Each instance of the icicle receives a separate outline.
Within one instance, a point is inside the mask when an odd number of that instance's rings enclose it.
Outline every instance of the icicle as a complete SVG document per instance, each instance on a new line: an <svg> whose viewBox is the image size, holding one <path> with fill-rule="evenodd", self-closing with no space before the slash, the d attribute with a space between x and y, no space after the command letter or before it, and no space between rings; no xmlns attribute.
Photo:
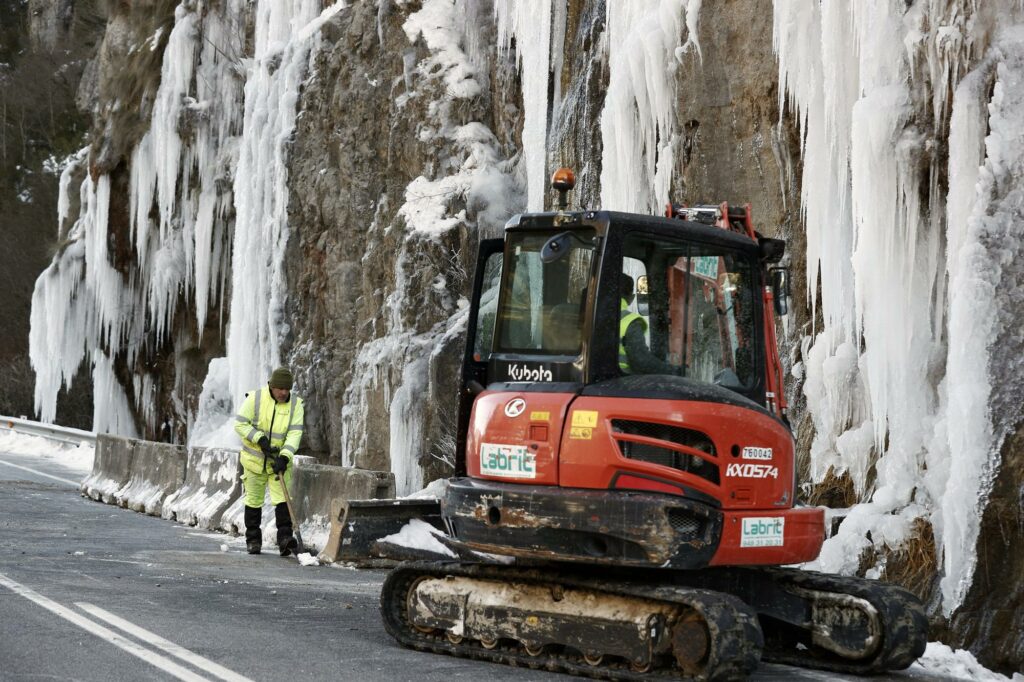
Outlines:
<svg viewBox="0 0 1024 682"><path fill-rule="evenodd" d="M989 59L963 80L954 95L951 127L948 210L950 235L947 268L949 279L949 334L943 430L948 446L948 464L934 462L937 473L931 482L938 504L933 520L943 551L944 576L941 582L944 614L949 615L965 596L974 572L981 514L996 471L1001 444L1019 417L1024 372L1019 354L1020 304L1024 291L1019 263L1024 254L1024 241L1019 230L1019 209L1023 196L1017 180L1024 172L1024 31L1008 32ZM984 165L973 165L980 158L978 143L984 139ZM995 84L987 108L988 88L994 78ZM996 408L1000 407L1012 409L1008 416ZM984 136L987 109L988 136Z"/></svg>
<svg viewBox="0 0 1024 682"><path fill-rule="evenodd" d="M702 4L702 0L687 0L685 11L685 23L687 31L687 39L681 49L684 54L692 47L697 54L700 62L703 63L703 56L698 37L699 19Z"/></svg>
<svg viewBox="0 0 1024 682"><path fill-rule="evenodd" d="M280 363L280 342L289 330L284 310L287 287L284 269L284 256L290 233L288 222L287 155L286 143L294 129L299 92L319 28L346 5L341 1L320 12L318 0L289 3L261 0L256 8L255 51L245 85L245 110L240 152L234 187L236 214L232 259L232 293L227 348L231 370L230 391L240 399L244 391L261 384L274 366Z"/></svg>
<svg viewBox="0 0 1024 682"><path fill-rule="evenodd" d="M527 175L527 211L543 211L547 184L546 146L548 107L548 83L550 69L552 0L496 0L494 6L498 32L498 45L508 51L514 38L521 76L523 104L525 109L522 142Z"/></svg>
<svg viewBox="0 0 1024 682"><path fill-rule="evenodd" d="M681 0L658 0L658 2L628 1L607 3L607 31L609 38L609 80L601 122L603 143L601 181L601 206L606 209L658 214L668 199L669 182L673 165L675 115L675 61L683 27L683 14L687 4ZM701 3L691 0L691 8L697 11Z"/></svg>
<svg viewBox="0 0 1024 682"><path fill-rule="evenodd" d="M944 565L943 596L947 614L959 602L969 583L980 517L1000 443L990 414L1000 390L1014 392L1020 381L989 385L988 354L999 330L1000 312L1012 319L1014 306L993 303L1009 286L999 279L1001 258L988 252L988 235L1006 231L999 178L1022 172L1010 167L1024 156L1007 131L1022 129L1016 91L1004 107L999 90L989 107L992 134L982 154L987 88L994 66L982 66L956 89L950 126L949 195L943 198L935 145L944 143L950 91L999 24L1010 25L1022 13L1015 0L987 4L984 13L974 0L915 4L908 12L903 2L876 0L853 4L815 3L810 11L800 0L775 0L775 47L780 62L780 109L787 101L801 125L803 162L802 203L806 225L808 298L813 302L819 275L824 330L804 347L805 393L816 433L811 449L811 476L818 481L829 472L849 472L858 492L871 499L854 510L825 548L817 565L828 570L852 570L849 559L868 546L894 548L906 539L916 517L931 520ZM1009 88L1018 89L1020 63L1015 56L1001 66ZM877 475L873 489L864 487L872 465ZM916 122L934 117L933 129L919 129ZM1021 245L1003 238L1003 253Z"/></svg>

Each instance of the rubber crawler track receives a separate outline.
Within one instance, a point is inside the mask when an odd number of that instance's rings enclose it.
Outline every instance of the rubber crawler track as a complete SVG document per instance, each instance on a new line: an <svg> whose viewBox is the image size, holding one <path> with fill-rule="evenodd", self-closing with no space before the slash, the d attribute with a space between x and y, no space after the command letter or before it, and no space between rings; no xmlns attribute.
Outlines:
<svg viewBox="0 0 1024 682"><path fill-rule="evenodd" d="M383 585L381 595L381 612L386 630L402 645L419 650L502 663L513 666L573 674L599 679L628 680L695 679L709 682L746 679L757 666L760 658L763 638L755 613L741 601L730 595L703 589L672 586L653 586L634 583L567 576L503 566L424 562L405 563L391 571ZM418 578L426 576L442 577L449 575L483 579L560 585L684 605L695 609L703 615L709 626L713 646L703 670L695 677L686 677L670 658L646 673L633 672L627 662L608 661L593 667L572 651L529 656L520 644L503 640L493 649L484 648L480 643L469 639L453 645L443 634L424 634L410 626L406 609L408 591Z"/></svg>
<svg viewBox="0 0 1024 682"><path fill-rule="evenodd" d="M903 669L909 666L923 654L927 643L928 623L923 607L917 597L902 588L880 582L854 577L838 576L794 569L768 569L778 583L820 592L849 594L870 602L878 612L883 625L881 647L872 659L860 662L852 662L815 647L801 651L793 647L778 648L768 645L763 652L763 660L799 666L863 675Z"/></svg>

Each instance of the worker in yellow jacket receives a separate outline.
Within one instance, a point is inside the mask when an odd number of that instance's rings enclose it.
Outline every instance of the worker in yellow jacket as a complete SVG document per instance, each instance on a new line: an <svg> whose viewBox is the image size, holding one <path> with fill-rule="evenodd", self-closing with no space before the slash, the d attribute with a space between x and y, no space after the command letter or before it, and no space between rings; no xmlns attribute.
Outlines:
<svg viewBox="0 0 1024 682"><path fill-rule="evenodd" d="M300 444L303 431L304 408L302 399L292 394L293 376L287 368L279 367L272 372L267 387L247 393L236 419L235 430L242 442L240 455L245 493L245 507L244 514L247 550L251 554L260 554L262 546L261 518L266 489L269 482L271 501L275 509L278 545L281 556L287 556L297 549L292 523L279 476L284 478L285 485L291 486L292 460Z"/></svg>

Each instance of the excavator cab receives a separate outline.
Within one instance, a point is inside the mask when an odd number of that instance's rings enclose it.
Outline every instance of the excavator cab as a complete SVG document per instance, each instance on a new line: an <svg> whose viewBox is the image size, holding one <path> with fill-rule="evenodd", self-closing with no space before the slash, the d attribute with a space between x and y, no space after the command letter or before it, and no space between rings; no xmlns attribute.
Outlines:
<svg viewBox="0 0 1024 682"><path fill-rule="evenodd" d="M748 206L669 206L664 217L597 211L567 211L564 195L572 176L559 170L553 183L563 194L559 212L519 215L507 223L504 239L482 241L468 323L456 469L440 505L447 545L466 561L410 562L394 568L381 589L381 611L387 631L406 647L610 679L745 679L762 659L865 674L906 667L924 651L928 624L919 601L904 590L870 581L777 567L815 559L824 538L823 509L795 505L794 441L788 425L773 317L785 309L786 270L778 267L785 243L755 233Z"/></svg>
<svg viewBox="0 0 1024 682"><path fill-rule="evenodd" d="M719 564L779 564L810 560L817 555L825 533L821 509L794 509L794 445L785 417L774 325L770 266L781 259L784 243L754 233L748 208L670 207L667 217L596 211L517 215L506 225L505 238L481 244L464 368L464 390L460 406L459 477L452 481L441 511L453 539L474 549L516 556L627 565L693 568Z"/></svg>

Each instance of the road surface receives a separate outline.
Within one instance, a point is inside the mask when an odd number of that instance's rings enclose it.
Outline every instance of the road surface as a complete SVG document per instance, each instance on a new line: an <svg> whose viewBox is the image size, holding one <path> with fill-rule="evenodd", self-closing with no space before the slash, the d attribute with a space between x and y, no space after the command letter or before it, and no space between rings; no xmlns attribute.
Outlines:
<svg viewBox="0 0 1024 682"><path fill-rule="evenodd" d="M122 680L406 680L418 682L469 680L532 680L551 682L578 678L411 651L399 647L384 631L378 612L378 597L384 571L361 571L329 566L302 567L271 552L249 557L240 538L207 532L82 498L76 488L82 474L48 459L0 451L0 680L16 682L50 679L107 682ZM855 678L766 664L755 680L851 680ZM874 681L934 679L919 674L878 677Z"/></svg>

